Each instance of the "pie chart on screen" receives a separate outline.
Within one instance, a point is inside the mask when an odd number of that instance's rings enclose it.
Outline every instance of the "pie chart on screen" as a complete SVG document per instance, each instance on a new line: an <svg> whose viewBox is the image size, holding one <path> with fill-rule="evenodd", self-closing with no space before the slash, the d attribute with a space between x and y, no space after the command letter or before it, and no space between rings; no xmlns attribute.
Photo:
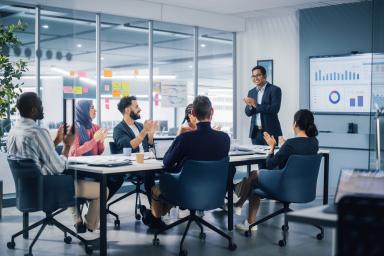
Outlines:
<svg viewBox="0 0 384 256"><path fill-rule="evenodd" d="M332 104L336 104L339 103L339 102L341 98L340 93L338 91L334 90L330 92L329 96L329 100Z"/></svg>

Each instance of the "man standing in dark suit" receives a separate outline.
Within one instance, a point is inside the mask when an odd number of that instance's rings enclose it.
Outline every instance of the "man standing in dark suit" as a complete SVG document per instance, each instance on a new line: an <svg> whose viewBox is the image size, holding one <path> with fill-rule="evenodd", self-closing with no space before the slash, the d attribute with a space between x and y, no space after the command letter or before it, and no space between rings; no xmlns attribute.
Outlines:
<svg viewBox="0 0 384 256"><path fill-rule="evenodd" d="M267 132L273 136L277 140L282 134L280 123L278 119L278 113L280 109L281 101L281 89L278 87L267 82L266 77L266 71L264 67L260 66L257 66L252 69L252 81L256 86L248 92L248 96L243 100L246 104L245 113L248 117L251 117L250 131L249 135L254 145L266 145L263 136L263 132Z"/></svg>

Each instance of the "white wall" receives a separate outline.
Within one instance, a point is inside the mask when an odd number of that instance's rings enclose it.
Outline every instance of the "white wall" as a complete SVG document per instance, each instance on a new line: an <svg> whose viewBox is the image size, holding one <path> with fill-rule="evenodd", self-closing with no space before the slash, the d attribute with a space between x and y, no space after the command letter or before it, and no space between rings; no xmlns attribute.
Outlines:
<svg viewBox="0 0 384 256"><path fill-rule="evenodd" d="M250 120L244 113L244 108L243 99L247 94L253 85L251 81L251 69L256 65L257 60L266 59L273 59L274 84L278 86L282 89L282 102L279 114L279 119L282 126L283 133L285 137L289 137L293 136L292 125L293 116L299 107L299 28L298 17L296 13L292 12L282 16L258 18L246 21L246 31L237 33L237 58L238 82L237 98L238 96L237 119L238 136L242 142L251 143L248 137Z"/></svg>

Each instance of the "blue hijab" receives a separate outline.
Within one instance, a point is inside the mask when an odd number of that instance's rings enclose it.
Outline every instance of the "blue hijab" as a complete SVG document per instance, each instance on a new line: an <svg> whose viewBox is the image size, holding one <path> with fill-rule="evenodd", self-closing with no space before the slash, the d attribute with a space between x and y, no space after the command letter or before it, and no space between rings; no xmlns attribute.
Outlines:
<svg viewBox="0 0 384 256"><path fill-rule="evenodd" d="M90 116L89 112L92 105L92 100L81 100L77 102L75 110L75 119L76 129L79 135L80 143L80 145L82 145L86 142L90 140L90 138L87 133L86 130L92 128L92 119ZM92 155L90 150L89 152L84 153L83 156L87 156Z"/></svg>

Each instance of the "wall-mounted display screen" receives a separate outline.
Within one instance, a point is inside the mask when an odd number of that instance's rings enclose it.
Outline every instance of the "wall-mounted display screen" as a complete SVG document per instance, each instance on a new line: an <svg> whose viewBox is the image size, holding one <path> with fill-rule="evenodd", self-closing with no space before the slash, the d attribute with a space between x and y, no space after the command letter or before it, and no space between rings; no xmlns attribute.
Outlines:
<svg viewBox="0 0 384 256"><path fill-rule="evenodd" d="M310 58L310 109L315 112L359 113L366 113L371 112L371 103L375 104L383 105L384 101L384 84L384 54L379 54L365 53L343 56L322 56Z"/></svg>

